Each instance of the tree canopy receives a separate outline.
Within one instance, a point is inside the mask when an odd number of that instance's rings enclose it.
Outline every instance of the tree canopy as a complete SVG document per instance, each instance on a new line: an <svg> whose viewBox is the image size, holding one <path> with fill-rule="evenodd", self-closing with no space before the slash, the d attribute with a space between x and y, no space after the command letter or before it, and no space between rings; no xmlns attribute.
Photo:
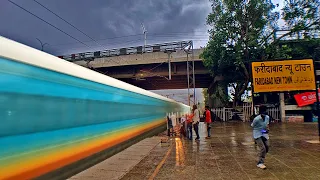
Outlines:
<svg viewBox="0 0 320 180"><path fill-rule="evenodd" d="M241 95L245 92L251 79L249 67L252 61L260 61L279 58L287 58L293 56L294 52L292 47L281 44L286 37L299 33L303 31L302 37L312 39L309 32L320 29L319 18L320 0L285 0L281 15L276 9L280 5L271 3L271 0L210 0L212 4L212 11L207 18L207 24L211 26L210 32L210 39L204 51L201 56L205 65L210 71L213 76L221 75L224 77L223 84L234 87L233 101L234 107L241 98ZM284 22L286 31L280 35L276 33L280 28L278 22L280 18ZM303 51L308 54L309 52Z"/></svg>

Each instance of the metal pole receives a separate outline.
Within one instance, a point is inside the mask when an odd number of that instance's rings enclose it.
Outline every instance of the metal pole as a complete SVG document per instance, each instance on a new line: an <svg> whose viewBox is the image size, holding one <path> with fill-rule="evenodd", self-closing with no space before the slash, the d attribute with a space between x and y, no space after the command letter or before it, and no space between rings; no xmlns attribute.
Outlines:
<svg viewBox="0 0 320 180"><path fill-rule="evenodd" d="M145 47L146 49L146 37L147 39L146 34L147 32L145 27L143 23L141 23L142 28L144 36L144 54L146 52Z"/></svg>
<svg viewBox="0 0 320 180"><path fill-rule="evenodd" d="M280 108L280 110L281 122L285 122L286 115L285 112L285 102L284 93L282 92L280 93L279 94Z"/></svg>
<svg viewBox="0 0 320 180"><path fill-rule="evenodd" d="M188 104L190 107L190 87L189 72L189 65L188 52L187 55L187 75L188 89Z"/></svg>
<svg viewBox="0 0 320 180"><path fill-rule="evenodd" d="M147 41L146 43L147 40L145 39L147 39L146 34L147 36L146 31L144 31L144 52L146 51L145 47L146 48Z"/></svg>
<svg viewBox="0 0 320 180"><path fill-rule="evenodd" d="M194 96L194 102L196 105L196 96L195 81L195 75L194 70L195 72L194 61L194 57L193 46L193 42L191 42L192 54L192 62L193 70L192 68L193 78L193 82Z"/></svg>
<svg viewBox="0 0 320 180"><path fill-rule="evenodd" d="M223 121L226 121L226 116L225 107L223 107Z"/></svg>
<svg viewBox="0 0 320 180"><path fill-rule="evenodd" d="M319 142L320 140L320 124L319 120L320 118L320 108L319 101L318 86L319 83L318 83L316 70L315 61L317 59L316 54L316 52L313 59L314 73L315 79L315 83L316 89L315 87L316 99L316 115L318 118L318 130Z"/></svg>
<svg viewBox="0 0 320 180"><path fill-rule="evenodd" d="M169 75L169 80L171 80L171 65L170 54L172 53L168 52L168 61Z"/></svg>
<svg viewBox="0 0 320 180"><path fill-rule="evenodd" d="M315 85L316 83L316 100L317 98L316 104L317 102L316 108L316 112L318 119L318 128L319 142L320 140L320 122L319 121L320 117L319 119L320 115L320 111L319 113L320 109L319 100L318 85L318 82L317 79Z"/></svg>

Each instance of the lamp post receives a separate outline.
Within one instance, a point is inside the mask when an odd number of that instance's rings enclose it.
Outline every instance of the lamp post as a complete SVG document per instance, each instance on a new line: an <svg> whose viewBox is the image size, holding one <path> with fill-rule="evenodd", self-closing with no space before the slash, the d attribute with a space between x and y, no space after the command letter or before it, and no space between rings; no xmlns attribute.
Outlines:
<svg viewBox="0 0 320 180"><path fill-rule="evenodd" d="M144 53L146 53L146 48L145 50L146 46L147 36L147 31L143 23L141 23L142 31L143 29L144 39Z"/></svg>
<svg viewBox="0 0 320 180"><path fill-rule="evenodd" d="M40 43L41 45L41 50L42 52L45 45L50 45L47 43L42 43L42 41L40 39L36 38Z"/></svg>

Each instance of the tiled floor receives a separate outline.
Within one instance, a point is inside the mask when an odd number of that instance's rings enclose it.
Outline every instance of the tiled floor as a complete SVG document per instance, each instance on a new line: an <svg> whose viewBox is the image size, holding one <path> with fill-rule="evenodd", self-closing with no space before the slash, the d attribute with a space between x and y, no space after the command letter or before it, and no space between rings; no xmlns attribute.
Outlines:
<svg viewBox="0 0 320 180"><path fill-rule="evenodd" d="M202 133L200 142L190 141L178 138L174 138L169 142L169 146L165 144L160 144L151 150L150 154L146 157L126 174L122 179L125 180L131 179L138 180L148 179L154 177L154 179L181 179L185 180L192 179L233 179L237 180L246 179L261 179L265 180L270 179L293 179L320 180L320 144L306 142L309 140L318 140L317 124L271 124L270 141L271 147L266 159L267 170L257 169L256 164L258 150L252 139L252 131L248 123L239 123L226 123L228 124L215 123L212 130L213 134L212 138L208 140L204 139L205 133L205 129L203 125L200 129Z"/></svg>

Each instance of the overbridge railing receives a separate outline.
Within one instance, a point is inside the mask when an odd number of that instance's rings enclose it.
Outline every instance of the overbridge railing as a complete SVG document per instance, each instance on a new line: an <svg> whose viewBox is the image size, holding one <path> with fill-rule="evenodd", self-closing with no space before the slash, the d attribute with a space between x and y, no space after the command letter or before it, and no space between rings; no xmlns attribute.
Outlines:
<svg viewBox="0 0 320 180"><path fill-rule="evenodd" d="M137 54L147 53L158 52L164 52L170 50L172 51L185 49L187 47L191 45L192 45L192 41L181 41L179 42L175 42L159 44L148 45L144 47L144 46L129 47L125 48L116 49L106 50L91 52L78 53L69 55L59 56L57 57L70 61L91 60L92 60L96 58L109 57L124 55Z"/></svg>

